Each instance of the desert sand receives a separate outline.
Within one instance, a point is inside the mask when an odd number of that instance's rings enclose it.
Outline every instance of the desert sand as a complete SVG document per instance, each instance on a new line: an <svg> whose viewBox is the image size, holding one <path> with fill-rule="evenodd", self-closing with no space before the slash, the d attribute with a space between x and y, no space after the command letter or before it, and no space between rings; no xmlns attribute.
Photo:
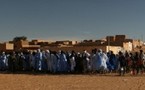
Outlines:
<svg viewBox="0 0 145 90"><path fill-rule="evenodd" d="M132 76L130 75L120 76L111 74L107 75L56 75L40 74L36 75L32 74L0 74L0 90L145 90L145 75Z"/></svg>

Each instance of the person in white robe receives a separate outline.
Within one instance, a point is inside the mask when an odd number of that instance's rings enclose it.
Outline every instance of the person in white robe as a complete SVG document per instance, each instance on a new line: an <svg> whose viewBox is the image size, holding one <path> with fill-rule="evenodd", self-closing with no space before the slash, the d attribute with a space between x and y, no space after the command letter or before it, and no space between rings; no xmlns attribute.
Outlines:
<svg viewBox="0 0 145 90"><path fill-rule="evenodd" d="M90 60L90 55L85 49L82 55L83 60L84 72L86 72L90 71L91 67Z"/></svg>

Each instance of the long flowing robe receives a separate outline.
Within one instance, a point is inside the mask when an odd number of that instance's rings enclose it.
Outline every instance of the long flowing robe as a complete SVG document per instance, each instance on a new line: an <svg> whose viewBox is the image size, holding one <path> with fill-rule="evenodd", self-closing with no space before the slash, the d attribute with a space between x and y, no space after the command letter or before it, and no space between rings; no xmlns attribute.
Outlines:
<svg viewBox="0 0 145 90"><path fill-rule="evenodd" d="M97 59L96 66L96 70L98 70L99 71L101 66L102 60L101 59L101 55L100 54L102 53L97 53Z"/></svg>
<svg viewBox="0 0 145 90"><path fill-rule="evenodd" d="M97 70L107 70L107 64L106 63L108 59L107 55L104 53L98 53L97 58L98 56L97 61Z"/></svg>
<svg viewBox="0 0 145 90"><path fill-rule="evenodd" d="M109 62L107 62L107 66L109 70L115 70L116 68L116 58L114 54L111 54L107 57L109 58Z"/></svg>
<svg viewBox="0 0 145 90"><path fill-rule="evenodd" d="M91 57L91 67L92 71L96 71L97 69L96 65L97 67L97 54L93 54Z"/></svg>
<svg viewBox="0 0 145 90"><path fill-rule="evenodd" d="M82 54L83 61L84 71L85 72L90 70L91 69L90 58L90 54L87 52L86 52Z"/></svg>
<svg viewBox="0 0 145 90"><path fill-rule="evenodd" d="M75 69L76 64L75 60L75 56L73 56L70 58L71 69L72 73Z"/></svg>
<svg viewBox="0 0 145 90"><path fill-rule="evenodd" d="M109 69L107 67L108 58L106 54L104 53L103 52L102 59L102 66L104 67L104 71L105 70Z"/></svg>
<svg viewBox="0 0 145 90"><path fill-rule="evenodd" d="M67 70L67 65L68 67L67 62L66 55L64 53L60 53L62 54L59 54L59 71L62 72L66 72Z"/></svg>
<svg viewBox="0 0 145 90"><path fill-rule="evenodd" d="M46 54L47 64L48 71L52 72L52 62L51 53L50 52L46 52L45 56Z"/></svg>
<svg viewBox="0 0 145 90"><path fill-rule="evenodd" d="M36 62L36 70L37 70L41 71L42 69L42 63L43 57L42 56L42 52L37 52L35 56Z"/></svg>
<svg viewBox="0 0 145 90"><path fill-rule="evenodd" d="M23 64L24 70L29 70L30 68L30 58L29 54L24 54L24 58L25 56Z"/></svg>
<svg viewBox="0 0 145 90"><path fill-rule="evenodd" d="M30 54L31 63L31 67L32 69L36 69L35 66L36 63L35 56L36 55Z"/></svg>
<svg viewBox="0 0 145 90"><path fill-rule="evenodd" d="M5 54L4 54L0 56L0 69L4 69L2 70L6 69L7 58Z"/></svg>
<svg viewBox="0 0 145 90"><path fill-rule="evenodd" d="M58 60L57 55L53 54L51 54L52 66L52 72L55 73L58 71Z"/></svg>

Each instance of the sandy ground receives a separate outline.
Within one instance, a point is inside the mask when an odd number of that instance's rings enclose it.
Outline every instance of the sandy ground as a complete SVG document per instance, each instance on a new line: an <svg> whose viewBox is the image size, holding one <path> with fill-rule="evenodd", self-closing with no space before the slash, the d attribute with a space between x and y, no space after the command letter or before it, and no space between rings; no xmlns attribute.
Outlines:
<svg viewBox="0 0 145 90"><path fill-rule="evenodd" d="M51 75L45 74L41 75L23 74L0 74L0 90L145 90L145 75L133 76L128 75L124 76L108 75L101 75L103 76L95 75Z"/></svg>

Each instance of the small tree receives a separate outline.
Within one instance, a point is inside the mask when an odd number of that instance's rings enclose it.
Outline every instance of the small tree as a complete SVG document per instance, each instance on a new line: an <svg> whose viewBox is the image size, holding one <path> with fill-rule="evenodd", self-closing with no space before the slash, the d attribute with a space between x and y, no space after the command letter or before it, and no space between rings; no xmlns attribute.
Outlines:
<svg viewBox="0 0 145 90"><path fill-rule="evenodd" d="M13 38L13 42L15 42L19 41L24 40L24 41L28 39L27 38L26 36L17 36Z"/></svg>

